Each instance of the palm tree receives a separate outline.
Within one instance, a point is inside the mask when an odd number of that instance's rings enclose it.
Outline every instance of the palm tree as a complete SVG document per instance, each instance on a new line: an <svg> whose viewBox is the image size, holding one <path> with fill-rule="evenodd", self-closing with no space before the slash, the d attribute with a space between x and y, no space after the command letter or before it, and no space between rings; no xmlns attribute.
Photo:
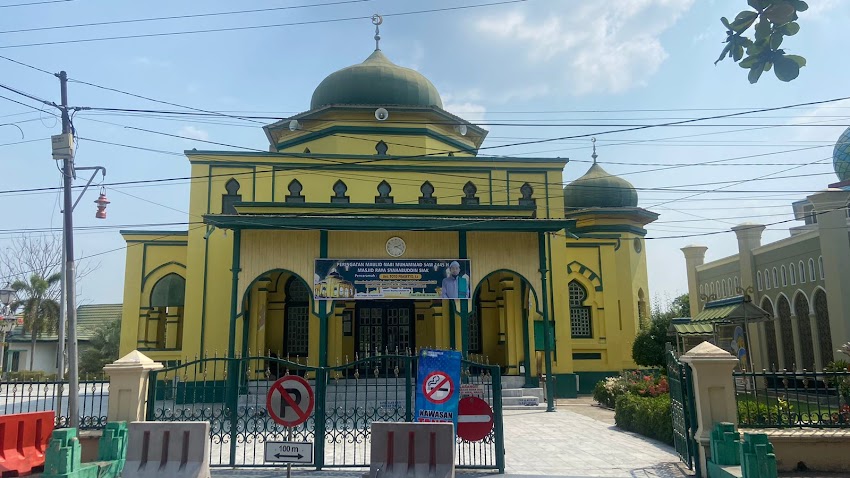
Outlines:
<svg viewBox="0 0 850 478"><path fill-rule="evenodd" d="M29 282L21 280L14 282L11 286L20 299L11 305L13 310L23 307L24 331L31 334L32 344L30 356L30 371L33 370L36 342L37 337L45 333L55 333L58 329L58 323L60 307L56 300L50 298L50 290L61 278L61 274L57 273L45 278L36 274L32 275Z"/></svg>

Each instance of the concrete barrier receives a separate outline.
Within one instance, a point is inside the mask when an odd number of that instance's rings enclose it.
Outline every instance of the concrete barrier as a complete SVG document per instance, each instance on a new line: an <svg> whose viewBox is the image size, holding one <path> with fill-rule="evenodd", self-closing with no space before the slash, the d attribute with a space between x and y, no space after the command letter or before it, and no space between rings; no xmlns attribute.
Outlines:
<svg viewBox="0 0 850 478"><path fill-rule="evenodd" d="M42 467L45 462L45 453L54 425L54 411L13 414L0 416L0 475L4 476L8 475L23 476L30 474L34 468Z"/></svg>
<svg viewBox="0 0 850 478"><path fill-rule="evenodd" d="M209 461L210 448L209 439L209 422L132 422L129 426L128 451L122 478L210 478Z"/></svg>
<svg viewBox="0 0 850 478"><path fill-rule="evenodd" d="M369 478L396 477L414 477L453 478L455 474L454 455L455 444L454 427L452 423L416 423L394 422L372 422L371 427L371 457Z"/></svg>

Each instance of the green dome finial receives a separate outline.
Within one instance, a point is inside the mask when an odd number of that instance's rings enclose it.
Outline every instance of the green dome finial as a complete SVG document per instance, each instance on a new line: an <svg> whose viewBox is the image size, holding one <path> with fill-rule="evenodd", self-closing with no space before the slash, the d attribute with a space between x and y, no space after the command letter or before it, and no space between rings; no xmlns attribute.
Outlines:
<svg viewBox="0 0 850 478"><path fill-rule="evenodd" d="M592 137L593 149L592 157L593 163L586 174L564 187L564 205L567 213L576 210L591 208L615 208L638 207L638 195L632 184L623 179L608 173L597 163L596 139Z"/></svg>

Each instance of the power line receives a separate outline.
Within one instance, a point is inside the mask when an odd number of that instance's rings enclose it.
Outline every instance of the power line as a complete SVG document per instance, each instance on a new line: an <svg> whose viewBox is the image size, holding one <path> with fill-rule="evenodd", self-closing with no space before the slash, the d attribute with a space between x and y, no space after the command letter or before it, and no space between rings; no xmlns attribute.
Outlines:
<svg viewBox="0 0 850 478"><path fill-rule="evenodd" d="M44 0L42 1L30 2L26 3L10 4L0 5L0 8L9 8L16 7L33 6L47 4L64 3L69 2L75 0Z"/></svg>
<svg viewBox="0 0 850 478"><path fill-rule="evenodd" d="M66 25L59 25L9 30L0 31L0 34L21 33L38 31L68 29L86 27L150 22L183 19L221 16L256 13L287 10L304 9L309 8L368 2L373 0L345 0L332 2L303 5L234 11L193 14L146 18L119 20L86 23Z"/></svg>
<svg viewBox="0 0 850 478"><path fill-rule="evenodd" d="M163 37L185 35L240 31L298 26L334 23L371 19L371 15L365 16L346 17L273 24L241 26L220 28L151 33L79 39L50 41L0 46L0 49L4 49L64 44L83 43L142 38ZM383 18L425 14L495 6L520 3L528 0L504 0L504 1L422 10L382 14Z"/></svg>

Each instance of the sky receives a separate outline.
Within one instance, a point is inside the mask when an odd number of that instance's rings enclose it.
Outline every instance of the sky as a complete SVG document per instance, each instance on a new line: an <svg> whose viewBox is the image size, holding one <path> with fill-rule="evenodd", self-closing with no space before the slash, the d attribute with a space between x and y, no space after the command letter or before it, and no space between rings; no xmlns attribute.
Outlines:
<svg viewBox="0 0 850 478"><path fill-rule="evenodd" d="M532 0L494 5L498 0L335 0L266 0L193 2L73 0L24 6L7 6L36 0L0 0L0 55L52 72L66 70L70 78L158 100L228 114L257 114L284 117L307 110L313 89L331 72L365 59L374 49L372 13L384 14L381 48L392 61L420 71L437 86L446 109L475 123L493 123L481 154L571 158L564 172L565 184L583 175L590 165L591 145L588 137L503 147L511 143L594 134L602 167L630 181L638 189L640 206L661 214L659 220L648 226L647 247L651 297L662 303L688 290L682 247L693 243L708 246L707 260L720 259L738 252L732 226L745 222L768 224L763 244L789 236L792 203L836 181L830 160L834 141L850 123L850 100L671 127L658 127L629 132L610 132L626 125L648 125L850 96L846 46L837 41L850 21L850 0L810 0L812 8L800 15L801 32L784 42L787 52L805 56L808 62L797 80L784 84L768 71L756 85L748 84L745 71L728 60L715 64L726 34L719 17L733 17L747 6L745 0ZM226 118L155 117L82 110L73 118L80 139L76 160L78 166L105 165L108 183L190 175L183 149L225 149L198 140L262 149L269 145L259 125ZM98 268L79 285L80 303L116 303L122 301L125 253L119 229L148 224L187 221L189 186L184 180L153 185L110 186L107 221L94 219L97 188L87 191L75 213L77 257ZM62 179L50 154L50 137L62 129L49 108L5 90L1 95L37 109L0 98L0 191L58 186ZM0 194L0 247L8 248L17 230L61 228L58 192ZM0 58L0 83L58 103L59 83L53 76ZM71 105L128 109L179 108L71 81L69 95ZM259 12L67 28L59 26L235 11L264 10ZM176 35L158 34L212 29L225 31ZM477 7L434 12L421 11L461 6Z"/></svg>

